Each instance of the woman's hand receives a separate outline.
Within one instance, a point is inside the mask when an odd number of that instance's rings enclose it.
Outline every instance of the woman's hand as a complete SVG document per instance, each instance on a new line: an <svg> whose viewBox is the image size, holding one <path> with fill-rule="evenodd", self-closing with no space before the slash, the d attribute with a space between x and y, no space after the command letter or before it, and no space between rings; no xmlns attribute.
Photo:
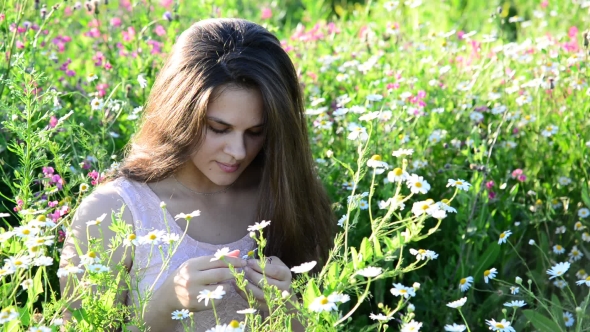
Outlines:
<svg viewBox="0 0 590 332"><path fill-rule="evenodd" d="M206 290L213 291L219 286L218 283L234 280L235 278L228 267L228 263L233 265L236 268L242 268L246 265L246 261L234 256L239 256L239 251L236 250L227 255L221 260L210 261L215 256L204 256L190 259L186 261L171 275L166 279L164 283L154 294L153 299L157 299L158 306L165 306L163 310L170 313L175 310L183 309L187 309L192 312L196 312L213 308L210 300L207 306L204 301L198 301L197 297L199 296L201 291ZM228 284L223 284L224 289L227 293L227 287L232 287Z"/></svg>
<svg viewBox="0 0 590 332"><path fill-rule="evenodd" d="M270 256L266 262L263 277L263 269L261 268L259 260L251 259L247 261L247 265L243 270L248 283L246 286L246 291L252 294L258 301L261 310L268 311L268 307L264 298L264 293L262 289L262 282L265 275L268 284L276 286L279 290L284 291L291 292L291 287L292 275L290 270L277 256ZM235 285L237 291L243 298L247 300L246 294Z"/></svg>

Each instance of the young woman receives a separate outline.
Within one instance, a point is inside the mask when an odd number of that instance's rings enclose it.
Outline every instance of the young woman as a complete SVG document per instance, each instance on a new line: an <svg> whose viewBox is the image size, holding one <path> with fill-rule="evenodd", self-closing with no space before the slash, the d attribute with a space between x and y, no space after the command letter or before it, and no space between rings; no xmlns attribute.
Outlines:
<svg viewBox="0 0 590 332"><path fill-rule="evenodd" d="M272 259L264 271L269 283L288 291L292 278L290 268L313 260L318 261L317 272L331 249L334 220L328 197L314 170L304 112L304 104L296 72L290 59L275 36L259 25L240 19L212 19L197 22L180 35L151 90L140 128L129 144L126 156L113 180L101 185L81 203L73 219L72 229L64 246L60 266L81 264L73 242L75 238L83 252L88 251L87 236L98 238L103 235L105 251L114 232L109 229L111 212L120 210L125 205L121 218L133 228L137 239L152 233L154 240L163 235L157 230L166 230L165 216L172 233L187 233L164 273L155 284L152 296L148 299L143 319L152 331L182 331L182 324L170 318L173 310L187 309L193 312L198 332L216 326L211 305L196 301L200 291L223 285L226 295L214 304L222 323L244 319L235 312L248 307L244 294L231 284L233 276L223 261L210 261L214 253L225 246L244 254L257 246L246 228L265 219L272 222L263 231L268 241L264 254ZM149 259L151 245L139 245L114 250L112 263L123 262L139 292L124 292L119 300L129 305L138 305L139 298L155 280L162 266L158 252ZM264 301L262 292L257 286L263 275L257 260L244 261L237 257L227 257L227 261L237 267L243 267L249 283L247 289L260 301ZM200 215L187 222L173 217L181 213L189 213L200 210ZM106 217L100 224L88 226L87 222L98 218L105 213ZM66 287L65 277L61 286L63 291ZM159 205L165 203L165 214Z"/></svg>

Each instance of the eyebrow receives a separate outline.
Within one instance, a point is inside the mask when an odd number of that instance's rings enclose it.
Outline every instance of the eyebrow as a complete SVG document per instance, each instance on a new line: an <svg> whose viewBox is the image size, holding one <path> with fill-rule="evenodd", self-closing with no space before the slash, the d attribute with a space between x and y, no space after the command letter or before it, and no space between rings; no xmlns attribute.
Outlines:
<svg viewBox="0 0 590 332"><path fill-rule="evenodd" d="M232 127L234 126L218 118L214 117L208 116L207 119L218 123L227 126ZM256 128L263 127L264 125L264 123L263 123L250 127L252 128Z"/></svg>

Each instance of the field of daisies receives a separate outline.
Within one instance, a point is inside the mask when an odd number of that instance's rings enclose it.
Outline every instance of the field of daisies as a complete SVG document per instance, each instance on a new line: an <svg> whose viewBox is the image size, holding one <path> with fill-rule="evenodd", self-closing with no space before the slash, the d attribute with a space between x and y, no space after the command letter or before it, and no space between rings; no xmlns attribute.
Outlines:
<svg viewBox="0 0 590 332"><path fill-rule="evenodd" d="M117 1L54 1L3 0L0 10L0 331L124 331L132 325L142 330L142 307L126 307L114 301L122 267L109 261L109 253L88 249L81 265L58 268L60 250L76 207L123 157L124 146L135 131L154 78L179 33L199 19L214 17L242 17L263 25L276 34L296 65L304 91L309 130L318 172L330 194L339 228L330 257L319 274L310 274L314 261L294 268L293 297L265 286L271 316L262 317L254 304L240 312L244 319L211 327L211 331L287 331L293 318L305 324L308 331L586 331L590 330L590 199L589 192L590 108L588 23L590 0L519 0L490 2L474 0L342 1L293 0ZM164 256L173 254L181 235L163 233L151 238L138 238L115 214L113 246L150 246ZM67 297L59 293L59 278L69 278L75 291ZM225 294L222 290L199 295L210 307ZM188 310L169 313L191 330ZM74 299L83 300L70 319L63 314ZM259 224L251 226L260 249L265 245ZM238 285L245 285L243 275L236 273ZM221 260L227 251L216 253Z"/></svg>

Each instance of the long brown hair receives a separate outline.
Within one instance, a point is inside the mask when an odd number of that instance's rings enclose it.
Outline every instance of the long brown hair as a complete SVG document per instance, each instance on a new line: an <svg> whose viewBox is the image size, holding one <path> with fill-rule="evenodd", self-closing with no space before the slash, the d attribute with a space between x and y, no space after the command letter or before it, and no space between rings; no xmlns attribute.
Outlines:
<svg viewBox="0 0 590 332"><path fill-rule="evenodd" d="M304 112L304 103L296 71L293 64L276 37L259 25L242 19L208 19L194 24L180 35L152 87L139 129L128 146L127 154L118 171L118 175L142 182L158 181L169 176L185 163L198 146L203 135L207 106L215 88L226 84L259 89L263 97L266 139L260 155L262 172L257 220L271 220L271 224L265 230L267 245L264 254L277 256L290 267L318 259L317 272L325 261L333 242L335 220L326 191L315 173Z"/></svg>

